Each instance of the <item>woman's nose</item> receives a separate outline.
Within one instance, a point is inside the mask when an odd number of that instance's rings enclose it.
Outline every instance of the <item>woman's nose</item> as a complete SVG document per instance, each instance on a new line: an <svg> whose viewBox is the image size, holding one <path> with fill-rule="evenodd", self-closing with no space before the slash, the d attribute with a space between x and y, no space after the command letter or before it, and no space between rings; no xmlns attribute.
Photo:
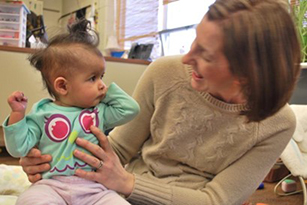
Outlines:
<svg viewBox="0 0 307 205"><path fill-rule="evenodd" d="M188 65L193 64L193 57L191 49L189 52L182 57L182 63L185 64L190 64Z"/></svg>
<svg viewBox="0 0 307 205"><path fill-rule="evenodd" d="M188 58L188 53L184 55L183 55L182 59L182 63L185 64L187 64L189 57Z"/></svg>

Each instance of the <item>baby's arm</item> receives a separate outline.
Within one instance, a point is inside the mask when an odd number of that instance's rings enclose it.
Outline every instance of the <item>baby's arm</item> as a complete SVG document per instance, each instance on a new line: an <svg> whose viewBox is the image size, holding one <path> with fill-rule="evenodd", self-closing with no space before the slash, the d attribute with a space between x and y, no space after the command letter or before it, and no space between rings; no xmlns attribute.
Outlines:
<svg viewBox="0 0 307 205"><path fill-rule="evenodd" d="M9 105L11 108L11 113L8 121L8 125L11 125L23 119L25 115L25 111L27 106L27 97L24 96L23 92L18 91L14 91L8 98L7 101Z"/></svg>
<svg viewBox="0 0 307 205"><path fill-rule="evenodd" d="M25 113L27 105L27 99L22 92L16 91L9 96L7 100L8 103L11 108L11 112L8 118L6 118L2 125L3 127L6 144L7 151L14 157L21 157L26 156L30 149L36 145L40 138L42 130L41 126L43 120L37 118L37 107L39 103L34 104L31 112L26 117Z"/></svg>
<svg viewBox="0 0 307 205"><path fill-rule="evenodd" d="M104 128L106 129L121 125L126 123L131 120L139 113L139 108L140 110L138 103L130 96L114 83L111 83L108 89L106 96L102 101L104 105L103 107L104 111L102 113L105 120Z"/></svg>

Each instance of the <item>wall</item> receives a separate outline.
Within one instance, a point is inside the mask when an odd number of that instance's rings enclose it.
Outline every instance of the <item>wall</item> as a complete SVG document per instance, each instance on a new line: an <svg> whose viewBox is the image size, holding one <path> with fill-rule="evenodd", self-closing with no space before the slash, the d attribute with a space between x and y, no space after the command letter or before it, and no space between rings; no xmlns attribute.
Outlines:
<svg viewBox="0 0 307 205"><path fill-rule="evenodd" d="M1 72L0 79L1 84L0 101L0 107L1 109L0 116L1 125L4 119L9 113L10 109L8 105L6 100L10 93L16 90L21 90L28 96L29 94L29 104L32 104L40 98L48 96L46 92L41 88L43 88L40 77L39 73L32 69L26 59L28 55L24 53L14 53L10 52L0 51Z"/></svg>
<svg viewBox="0 0 307 205"><path fill-rule="evenodd" d="M28 98L28 105L27 112L30 110L33 104L40 99L45 97L49 97L47 91L43 89L43 85L41 79L40 73L36 71L33 67L32 68L27 60L28 55L27 53L23 53L4 51L0 51L1 72L0 79L1 84L0 85L1 89L0 94L0 120L1 125L7 115L9 114L10 110L6 100L9 95L15 90L19 90L23 91ZM131 95L138 80L147 66L147 65L107 61L106 64L107 69L105 74L104 80L107 85L112 82L116 83L129 94Z"/></svg>
<svg viewBox="0 0 307 205"><path fill-rule="evenodd" d="M63 9L62 14L64 15L68 13L70 13L79 9L90 5L94 5L96 10L97 10L98 16L98 20L97 31L99 32L100 38L100 43L99 47L101 51L105 54L104 49L106 46L108 37L115 34L115 20L114 16L115 14L114 10L115 6L115 1L113 0L85 0L81 1L75 0L63 0Z"/></svg>
<svg viewBox="0 0 307 205"><path fill-rule="evenodd" d="M56 34L59 30L63 29L58 20L61 17L62 13L62 0L51 0L53 1L48 0L44 0L43 3L43 11L44 23L46 26L46 31L49 37L51 37Z"/></svg>
<svg viewBox="0 0 307 205"><path fill-rule="evenodd" d="M77 10L88 6L93 5L97 11L98 15L98 24L96 29L99 33L100 37L100 43L99 47L101 51L105 54L104 49L106 47L107 41L109 36L115 35L115 0L54 0L26 0L22 1L29 7L30 3L36 1L43 2L43 10L44 22L46 26L46 30L48 37L52 37L60 32L64 31L66 28L66 23L69 17L69 15L59 20L63 15L69 14ZM87 8L88 13L92 8Z"/></svg>

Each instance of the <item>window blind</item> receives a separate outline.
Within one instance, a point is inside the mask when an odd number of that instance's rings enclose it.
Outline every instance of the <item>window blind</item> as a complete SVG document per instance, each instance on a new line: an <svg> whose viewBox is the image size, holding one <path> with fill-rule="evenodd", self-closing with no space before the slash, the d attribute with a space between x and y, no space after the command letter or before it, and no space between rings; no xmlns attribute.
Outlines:
<svg viewBox="0 0 307 205"><path fill-rule="evenodd" d="M159 0L117 0L116 11L116 19L117 17L116 26L116 31L118 39L119 45L124 48L136 41L146 43L157 41L156 40L158 33L158 16Z"/></svg>

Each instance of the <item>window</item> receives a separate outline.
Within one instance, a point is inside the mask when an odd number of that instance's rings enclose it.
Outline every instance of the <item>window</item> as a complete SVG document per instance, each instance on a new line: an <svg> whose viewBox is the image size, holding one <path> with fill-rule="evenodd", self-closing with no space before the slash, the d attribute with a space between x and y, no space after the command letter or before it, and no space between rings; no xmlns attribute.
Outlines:
<svg viewBox="0 0 307 205"><path fill-rule="evenodd" d="M146 44L151 43L155 45L153 54L156 55L159 48L158 33L158 16L159 0L117 0L116 12L117 14L116 27L116 31L118 39L119 45L126 50L130 49L133 43ZM155 59L158 56L154 56Z"/></svg>
<svg viewBox="0 0 307 205"><path fill-rule="evenodd" d="M195 37L195 27L201 20L207 11L209 6L216 0L179 0L181 1L174 2L170 4L165 5L159 9L163 9L163 15L160 19L160 33L159 31L161 42L161 55L173 55L186 53L189 49L191 44Z"/></svg>
<svg viewBox="0 0 307 205"><path fill-rule="evenodd" d="M134 43L146 44L150 43L154 45L151 58L155 59L163 55L173 55L185 53L189 50L191 44L195 37L195 25L199 23L209 7L215 0L146 0L117 0L116 12L117 20L116 28L119 44L126 50L130 49L131 45Z"/></svg>

